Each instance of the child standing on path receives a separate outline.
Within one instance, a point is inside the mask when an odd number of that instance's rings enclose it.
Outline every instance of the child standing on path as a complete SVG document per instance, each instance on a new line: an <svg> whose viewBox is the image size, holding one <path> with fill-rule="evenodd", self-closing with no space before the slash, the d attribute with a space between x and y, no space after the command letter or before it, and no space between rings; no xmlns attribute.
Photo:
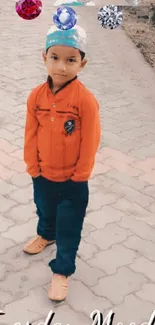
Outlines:
<svg viewBox="0 0 155 325"><path fill-rule="evenodd" d="M47 246L56 243L57 250L56 257L49 264L53 273L51 284L48 293L49 298L54 301L61 301L66 298L68 289L68 279L75 271L75 261L81 238L81 233L88 203L89 197L88 181L94 167L95 157L100 141L100 128L99 105L93 94L78 80L77 75L86 65L85 52L86 35L84 30L77 25L73 28L65 31L58 30L54 25L48 30L46 41L46 50L43 54L44 61L48 74L47 82L40 85L33 89L29 96L27 103L27 114L25 130L24 159L27 166L27 172L32 177L34 192L34 201L36 205L38 218L37 236L27 243L23 249L25 253L32 254L38 254Z"/></svg>

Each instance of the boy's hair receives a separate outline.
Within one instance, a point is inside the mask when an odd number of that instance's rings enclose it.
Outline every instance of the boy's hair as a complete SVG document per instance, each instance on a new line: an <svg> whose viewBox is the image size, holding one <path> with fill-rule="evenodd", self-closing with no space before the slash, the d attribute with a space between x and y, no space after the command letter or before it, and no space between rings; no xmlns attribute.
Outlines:
<svg viewBox="0 0 155 325"><path fill-rule="evenodd" d="M85 53L80 50L79 51L81 56L81 60L83 60L85 56ZM46 51L46 55L48 53L49 47Z"/></svg>

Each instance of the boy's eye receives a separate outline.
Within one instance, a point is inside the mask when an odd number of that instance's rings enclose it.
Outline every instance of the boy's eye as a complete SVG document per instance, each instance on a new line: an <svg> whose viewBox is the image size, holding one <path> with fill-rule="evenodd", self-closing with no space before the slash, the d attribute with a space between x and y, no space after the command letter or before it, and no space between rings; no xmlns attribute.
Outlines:
<svg viewBox="0 0 155 325"><path fill-rule="evenodd" d="M76 60L71 58L67 60L71 63L76 62ZM52 59L57 60L59 58L56 56L51 56Z"/></svg>
<svg viewBox="0 0 155 325"><path fill-rule="evenodd" d="M72 62L76 62L75 59L69 59L68 61Z"/></svg>
<svg viewBox="0 0 155 325"><path fill-rule="evenodd" d="M57 56L51 56L52 59L57 60Z"/></svg>

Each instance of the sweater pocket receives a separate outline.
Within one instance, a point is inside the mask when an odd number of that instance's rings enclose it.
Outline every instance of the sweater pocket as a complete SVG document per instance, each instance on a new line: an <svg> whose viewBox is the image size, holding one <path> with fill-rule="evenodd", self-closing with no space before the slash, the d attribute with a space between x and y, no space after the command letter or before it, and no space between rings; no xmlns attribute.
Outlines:
<svg viewBox="0 0 155 325"><path fill-rule="evenodd" d="M65 134L64 137L64 167L67 168L72 167L76 165L79 158L80 152L80 130L74 130L72 134Z"/></svg>
<svg viewBox="0 0 155 325"><path fill-rule="evenodd" d="M70 111L56 111L57 123L57 131L59 128L59 134L61 145L59 145L59 149L62 150L61 153L61 161L63 161L63 170L67 170L75 166L78 160L80 152L80 121L78 115L79 114L75 114Z"/></svg>
<svg viewBox="0 0 155 325"><path fill-rule="evenodd" d="M69 113L66 117L64 123L64 168L66 169L75 167L79 159L80 155L81 134L80 121L79 117L74 115L74 114ZM67 123L69 126L69 122L73 124L73 128L68 127L68 132L65 130L67 129L66 127Z"/></svg>

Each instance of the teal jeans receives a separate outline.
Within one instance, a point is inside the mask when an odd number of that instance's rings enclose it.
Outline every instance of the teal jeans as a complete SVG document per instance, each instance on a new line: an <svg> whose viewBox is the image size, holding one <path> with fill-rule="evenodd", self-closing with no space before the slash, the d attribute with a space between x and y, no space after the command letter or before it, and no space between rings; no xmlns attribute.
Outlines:
<svg viewBox="0 0 155 325"><path fill-rule="evenodd" d="M49 265L54 273L61 274L67 276L69 276L75 272L76 268L75 264L76 256L80 242L84 219L89 199L89 193L88 182L74 182L71 180L63 182L56 182L50 181L41 176L37 178L32 178L34 190L34 201L36 205L38 218L37 234L48 240L56 240L57 251L55 259L50 261Z"/></svg>

